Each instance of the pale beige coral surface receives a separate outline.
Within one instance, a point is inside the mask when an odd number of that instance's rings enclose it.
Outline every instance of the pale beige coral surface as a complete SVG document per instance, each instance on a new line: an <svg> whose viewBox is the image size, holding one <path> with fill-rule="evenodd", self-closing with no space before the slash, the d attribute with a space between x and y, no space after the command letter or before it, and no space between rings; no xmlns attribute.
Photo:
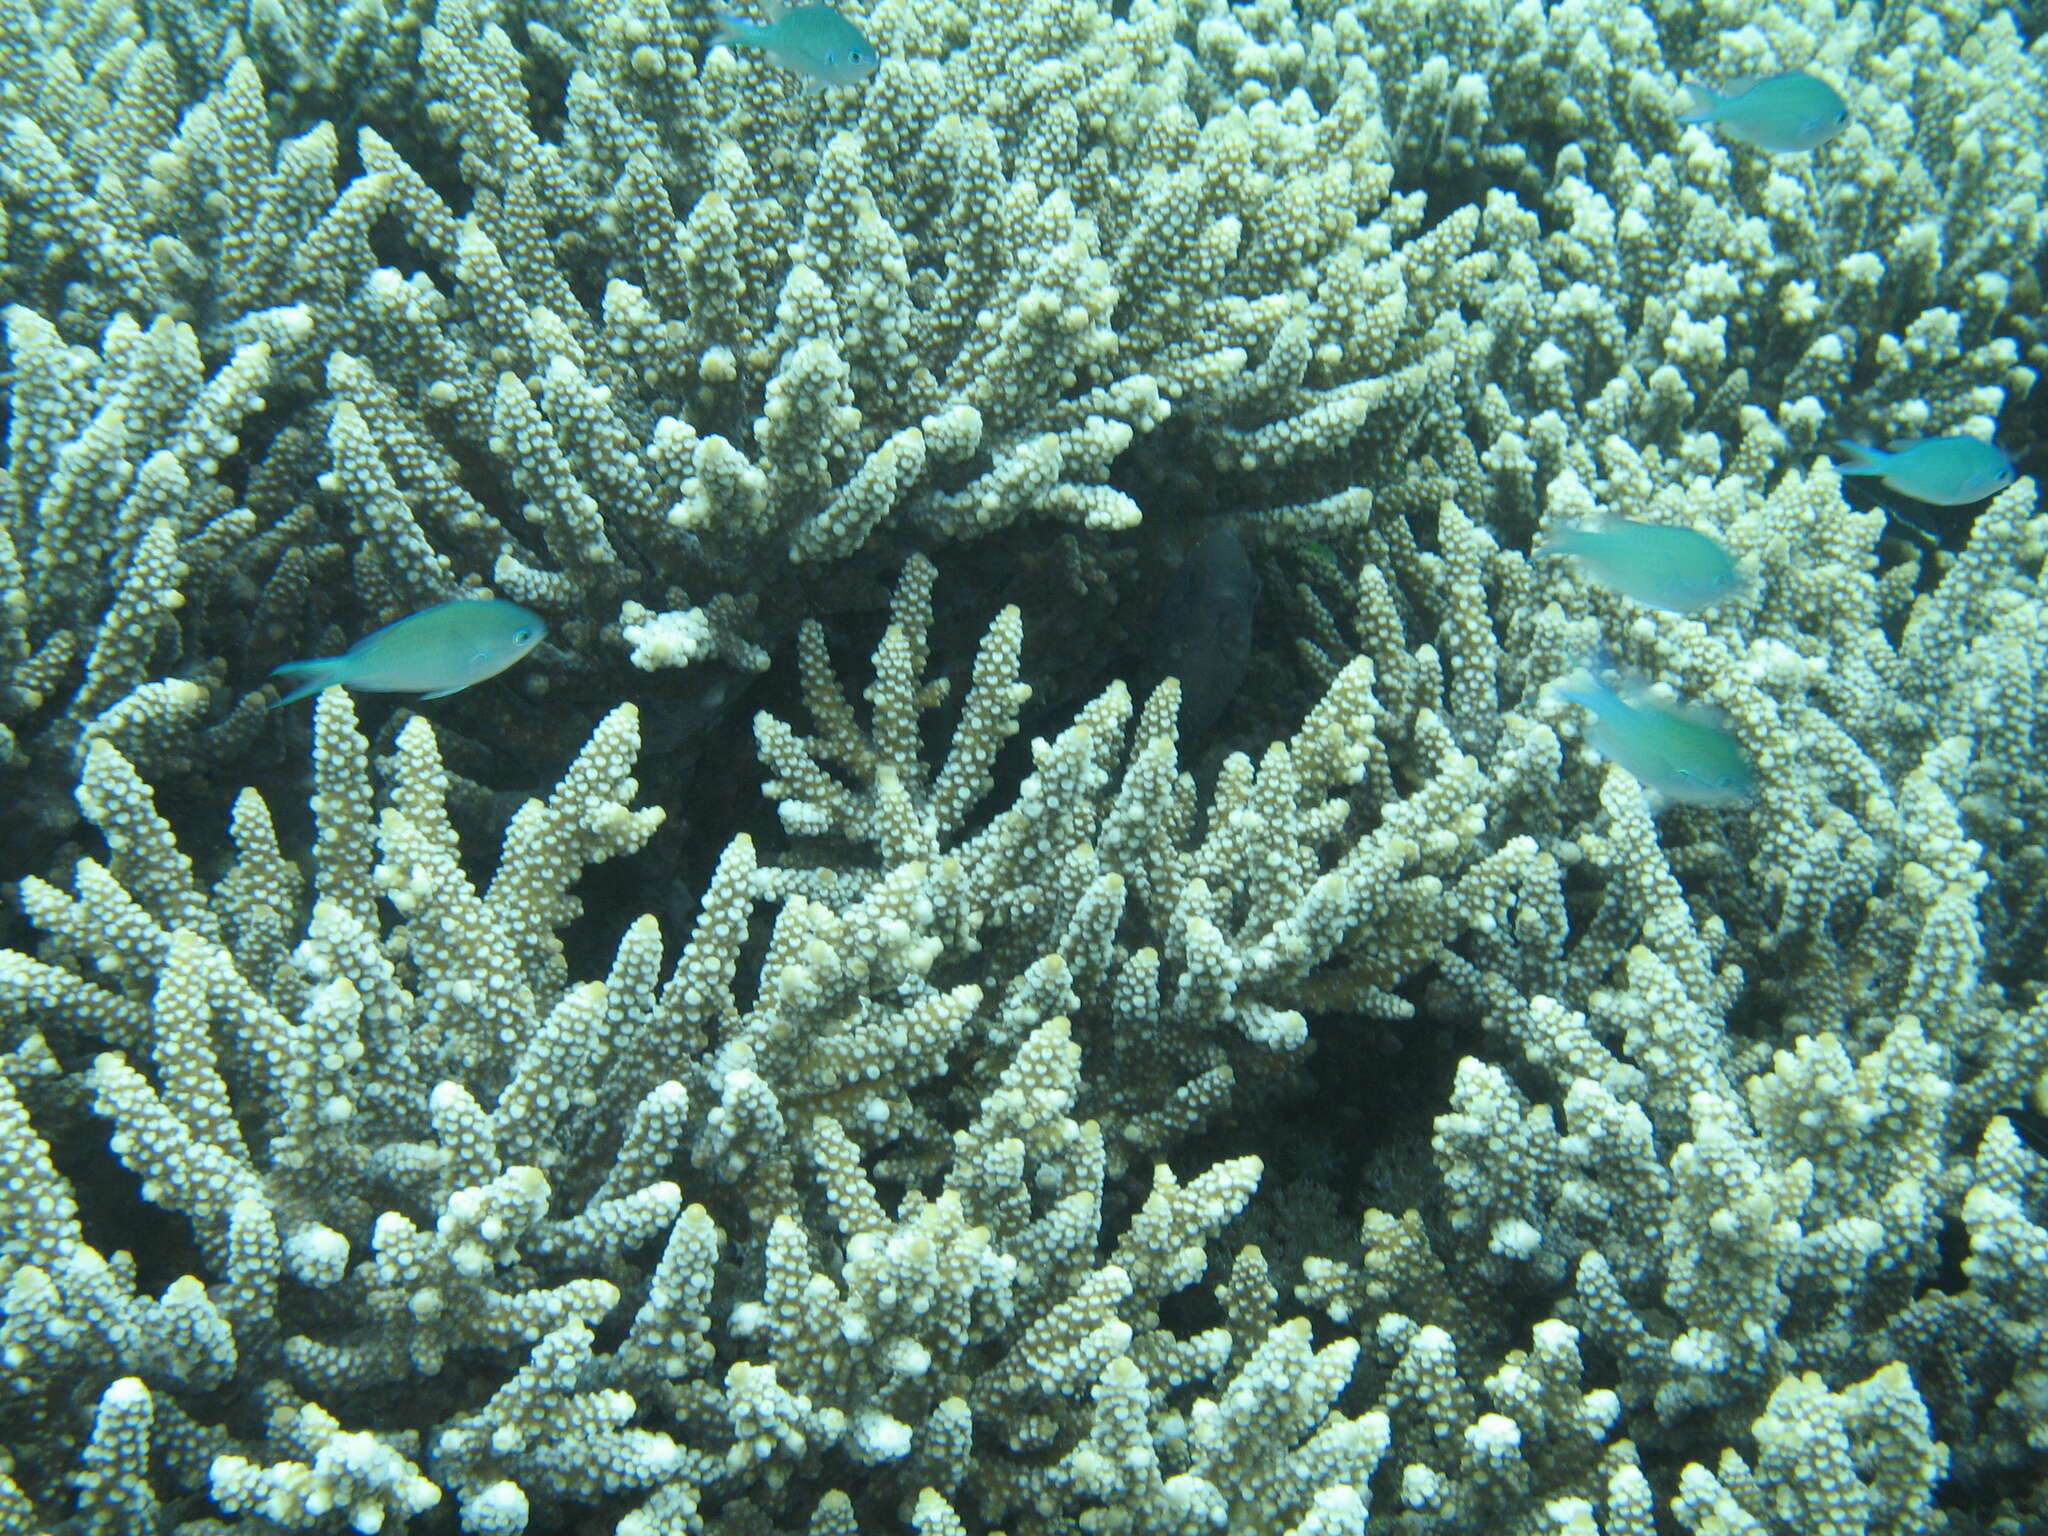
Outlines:
<svg viewBox="0 0 2048 1536"><path fill-rule="evenodd" d="M1845 492L1820 450L1831 435L2014 431L2039 366L2043 56L2000 7L1505 5L879 5L862 16L889 60L864 91L813 99L666 4L255 6L32 6L0 7L0 294L6 298L8 444L0 481L0 702L23 841L17 947L0 953L0 1531L519 1530L1053 1532L2021 1532L2046 1517L2024 1474L2048 1434L2040 1286L2048 1175L2025 1139L2048 1066L2042 761L2048 528L2026 478L1932 545ZM559 644L508 681L372 736L339 693L315 709L309 785L277 777L261 670L361 624L484 584L542 609ZM1223 513L1266 579L1253 679L1215 742L1182 738L1177 685L1140 678L1130 620L1183 524ZM685 922L656 849L678 798L669 677L792 674L752 722L773 819L728 840ZM1602 650L1667 695L1720 708L1758 773L1750 807L1656 807L1546 686ZM1648 613L1527 552L1550 523L1609 512L1698 527L1736 555L1745 590L1694 617ZM1843 87L1856 121L1811 158L1768 158L1672 120L1678 84L1803 64ZM531 776L492 866L475 840L478 750L456 721ZM846 649L877 573L901 569L867 670ZM984 547L1019 579L938 596ZM754 774L713 713L719 777ZM550 746L594 699L580 752Z"/></svg>

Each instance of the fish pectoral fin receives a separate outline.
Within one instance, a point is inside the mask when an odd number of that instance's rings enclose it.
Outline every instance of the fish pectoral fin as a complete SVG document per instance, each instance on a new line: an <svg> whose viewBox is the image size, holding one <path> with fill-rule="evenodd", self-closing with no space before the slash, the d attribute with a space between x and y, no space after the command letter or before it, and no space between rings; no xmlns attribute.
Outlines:
<svg viewBox="0 0 2048 1536"><path fill-rule="evenodd" d="M1902 514L1895 508L1879 504L1889 521L1898 525L1909 536L1909 540L1931 550L1940 546L1940 535L1920 523Z"/></svg>

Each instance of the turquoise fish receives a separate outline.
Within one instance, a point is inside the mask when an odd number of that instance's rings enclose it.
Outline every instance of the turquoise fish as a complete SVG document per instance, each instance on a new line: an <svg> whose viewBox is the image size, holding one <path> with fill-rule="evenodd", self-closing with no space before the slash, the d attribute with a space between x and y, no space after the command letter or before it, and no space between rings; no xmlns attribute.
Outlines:
<svg viewBox="0 0 2048 1536"><path fill-rule="evenodd" d="M1679 123L1713 124L1722 136L1774 154L1808 151L1838 134L1849 123L1850 111L1844 99L1825 81L1797 69L1763 79L1742 90L1725 95L1690 81L1684 87L1694 98L1678 116Z"/></svg>
<svg viewBox="0 0 2048 1536"><path fill-rule="evenodd" d="M1584 729L1587 742L1602 756L1623 768L1653 795L1666 801L1725 807L1748 803L1756 792L1756 775L1742 746L1718 711L1706 707L1663 703L1641 696L1626 698L1586 669L1552 685L1557 695L1581 706L1593 716Z"/></svg>
<svg viewBox="0 0 2048 1536"><path fill-rule="evenodd" d="M276 708L336 685L368 692L406 692L436 699L460 691L512 667L546 634L546 624L528 609L507 600L442 602L389 624L361 638L342 655L289 662L272 670L294 686L269 707Z"/></svg>
<svg viewBox="0 0 2048 1536"><path fill-rule="evenodd" d="M815 93L827 87L857 84L876 72L881 54L857 25L829 4L817 3L787 7L778 0L761 0L767 21L765 25L751 23L721 11L716 13L720 26L711 44L759 49L774 64L806 77L806 90Z"/></svg>
<svg viewBox="0 0 2048 1536"><path fill-rule="evenodd" d="M1844 476L1878 476L1886 487L1915 500L1940 506L1959 506L1978 501L2012 484L2019 472L2011 457L2000 446L1969 436L1946 436L1921 440L1888 453L1851 440L1839 440L1835 446L1850 457L1836 468Z"/></svg>
<svg viewBox="0 0 2048 1536"><path fill-rule="evenodd" d="M1604 586L1648 607L1687 614L1711 606L1739 590L1743 580L1731 555L1716 539L1687 527L1649 523L1608 514L1594 519L1564 522L1543 540L1538 555L1570 557L1583 573Z"/></svg>

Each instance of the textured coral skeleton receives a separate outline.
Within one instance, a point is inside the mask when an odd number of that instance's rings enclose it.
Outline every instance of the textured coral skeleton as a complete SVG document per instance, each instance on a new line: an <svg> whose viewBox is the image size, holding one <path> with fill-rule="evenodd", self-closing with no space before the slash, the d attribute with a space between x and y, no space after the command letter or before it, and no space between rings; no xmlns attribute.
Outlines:
<svg viewBox="0 0 2048 1536"><path fill-rule="evenodd" d="M653 1488L632 1529L689 1529L698 1501L832 1451L869 1467L906 1463L939 1494L968 1481L994 1506L1162 1499L1290 1522L1330 1499L1360 1511L1384 1427L1335 1412L1353 1351L1319 1354L1320 1398L1267 1425L1246 1406L1173 1479L1128 1487L1129 1456L1103 1449L1151 1433L1152 1386L1219 1376L1249 1398L1293 1393L1308 1330L1270 1316L1243 1325L1260 1347L1241 1359L1222 1330L1182 1337L1158 1324L1157 1302L1201 1278L1204 1246L1257 1188L1257 1158L1222 1161L1182 1185L1164 1162L1121 1236L1099 1250L1109 1154L1100 1122L1073 1120L1082 1060L1069 1020L1014 994L984 1014L982 988L925 981L945 947L915 858L841 904L793 893L782 899L751 987L734 985L751 909L778 887L743 838L728 848L689 940L665 978L654 920L629 925L602 982L568 977L556 933L576 915L568 888L585 866L632 853L662 819L633 805L637 717L629 705L608 715L552 794L516 814L487 888L470 883L446 814L448 778L423 719L401 731L381 806L345 694L320 699L315 734L316 847L311 881L282 856L262 797L236 800L234 867L204 891L144 784L111 745L94 746L79 795L111 856L79 863L71 891L30 880L23 902L50 939L40 960L9 952L1 985L16 1017L43 1019L68 1047L88 1017L112 1044L83 1075L143 1198L181 1217L223 1286L184 1277L149 1296L128 1257L92 1247L49 1149L8 1089L10 1185L25 1219L10 1247L1 1343L14 1393L49 1396L78 1374L109 1376L85 1460L125 1440L120 1472L79 1496L87 1519L148 1495L151 1445L179 1445L217 1506L302 1529L344 1506L358 1526L429 1510L448 1489L468 1529L521 1529L530 1506ZM963 1130L949 1136L918 1089L953 1066L966 1038L1004 1029L1012 1049ZM431 1437L350 1428L336 1407L411 1378L457 1393ZM234 1381L268 1406L263 1444L249 1447L179 1404ZM760 1246L736 1280L718 1269L728 1234L663 1171L685 1147L699 1188ZM1322 1449L1293 1473L1234 1488L1217 1460L1312 1437ZM1119 1393L1077 1440L1058 1383L1100 1371ZM889 1214L870 1166L885 1149L899 1185L918 1151L931 1167ZM461 1359L524 1360L501 1386L463 1400ZM1009 1445L1005 1471L967 1465L976 1429ZM592 1329L622 1310L626 1331L600 1355ZM682 1435L635 1424L657 1409ZM914 624L916 572L898 606ZM634 1103L623 1129L601 1107ZM660 1243L651 1272L629 1258Z"/></svg>
<svg viewBox="0 0 2048 1536"><path fill-rule="evenodd" d="M812 99L665 0L131 6L0 5L1 743L17 921L0 975L0 1532L547 1531L582 1522L626 1536L1236 1531L1266 1536L2025 1532L2042 1523L2048 1168L2026 1138L2045 1075L2047 530L2029 478L1934 537L1904 532L1824 464L1828 437L2019 432L2042 364L2044 55L2037 7L1654 4L878 3L858 15L889 61L860 92ZM265 668L454 593L486 588L543 610L558 641L511 681L378 728L330 693L296 739L263 714ZM1545 687L1601 649L1666 693L1724 710L1758 771L1755 807L1656 811ZM1264 576L1253 682L1207 738L1135 656L1148 582L1216 517ZM1737 558L1742 590L1696 616L1649 613L1528 552L1546 529L1609 512L1702 530ZM1804 66L1842 88L1855 121L1812 158L1763 158L1672 120L1676 87ZM750 782L732 690L766 675L751 733L770 812L733 835L674 786L681 759ZM701 890L677 895L675 837L704 841Z"/></svg>
<svg viewBox="0 0 2048 1536"><path fill-rule="evenodd" d="M1672 34L1673 63L1726 74L1825 45L1835 68L1869 78L1832 202L1812 176L1756 168L1657 117L1656 45L1628 10L1519 8L1492 24L1462 10L1417 25L1256 9L1202 17L1190 56L1167 6L1112 21L1082 6L873 17L899 63L852 104L798 104L767 71L721 51L696 64L697 19L656 6L569 8L527 41L564 80L552 100L534 96L509 16L454 0L428 16L275 12L239 58L204 14L152 32L126 13L11 22L13 121L0 153L10 200L12 284L70 344L105 348L114 318L192 326L175 343L222 373L210 415L176 438L150 420L16 416L19 520L64 443L88 463L130 464L98 481L96 498L118 503L142 465L198 439L261 460L259 514L286 515L309 478L376 617L485 581L649 669L717 660L757 670L778 630L754 606L798 571L888 535L955 541L1037 518L1114 531L1140 518L1110 468L1155 431L1225 475L1237 500L1314 523L1356 514L1330 475L1428 494L1406 451L1419 446L1476 493L1514 489L1570 435L1696 456L1754 402L1803 450L1836 418L1878 434L1985 428L2041 361L2001 331L2041 244L2039 93L1972 90L1967 80L2030 66L2001 17L1757 35L1723 58L1706 35ZM422 77L417 97L364 101L353 143L313 110L360 54L366 78ZM1416 174L1478 164L1499 188L1432 222ZM241 446L234 416L268 379L308 407ZM246 551L259 580L302 587L307 528L286 546ZM1583 133L1540 178L1519 138L1531 116ZM63 582L135 654L138 620ZM1901 99L1960 127L1941 160ZM426 152L438 137L466 186L459 214ZM116 571L147 519L132 511L107 559ZM181 70L211 82L187 111Z"/></svg>

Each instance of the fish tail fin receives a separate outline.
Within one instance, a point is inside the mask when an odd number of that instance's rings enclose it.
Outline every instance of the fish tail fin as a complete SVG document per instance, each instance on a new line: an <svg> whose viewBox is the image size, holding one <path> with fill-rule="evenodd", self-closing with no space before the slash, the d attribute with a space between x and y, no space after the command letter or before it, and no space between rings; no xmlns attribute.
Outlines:
<svg viewBox="0 0 2048 1536"><path fill-rule="evenodd" d="M290 688L266 708L276 709L322 691L339 680L341 657L324 657L286 663L272 669L271 677L283 679Z"/></svg>
<svg viewBox="0 0 2048 1536"><path fill-rule="evenodd" d="M1598 683L1586 669L1580 668L1553 680L1548 690L1561 698L1573 702L1582 702L1598 688Z"/></svg>
<svg viewBox="0 0 2048 1536"><path fill-rule="evenodd" d="M766 30L723 9L717 9L712 13L719 27L710 40L710 46L761 46L760 34Z"/></svg>
<svg viewBox="0 0 2048 1536"><path fill-rule="evenodd" d="M1549 683L1549 690L1599 713L1606 709L1627 706L1631 697L1641 690L1644 680L1627 668L1616 657L1603 637L1590 647L1573 670Z"/></svg>
<svg viewBox="0 0 2048 1536"><path fill-rule="evenodd" d="M1597 676L1594 667L1597 663L1590 657L1588 663L1550 683L1550 692L1567 701L1578 704L1599 716L1620 701L1615 690Z"/></svg>
<svg viewBox="0 0 2048 1536"><path fill-rule="evenodd" d="M1835 466L1838 473L1846 476L1881 475L1887 472L1887 461L1891 455L1852 440L1836 440L1833 446L1847 457Z"/></svg>
<svg viewBox="0 0 2048 1536"><path fill-rule="evenodd" d="M1580 519L1566 518L1560 520L1540 537L1533 552L1537 557L1569 557L1585 554L1592 546L1588 536L1598 532L1598 523Z"/></svg>
<svg viewBox="0 0 2048 1536"><path fill-rule="evenodd" d="M1710 88L1693 81L1682 81L1681 90L1686 94L1676 121L1686 124L1709 122L1715 118L1724 100L1722 96Z"/></svg>

